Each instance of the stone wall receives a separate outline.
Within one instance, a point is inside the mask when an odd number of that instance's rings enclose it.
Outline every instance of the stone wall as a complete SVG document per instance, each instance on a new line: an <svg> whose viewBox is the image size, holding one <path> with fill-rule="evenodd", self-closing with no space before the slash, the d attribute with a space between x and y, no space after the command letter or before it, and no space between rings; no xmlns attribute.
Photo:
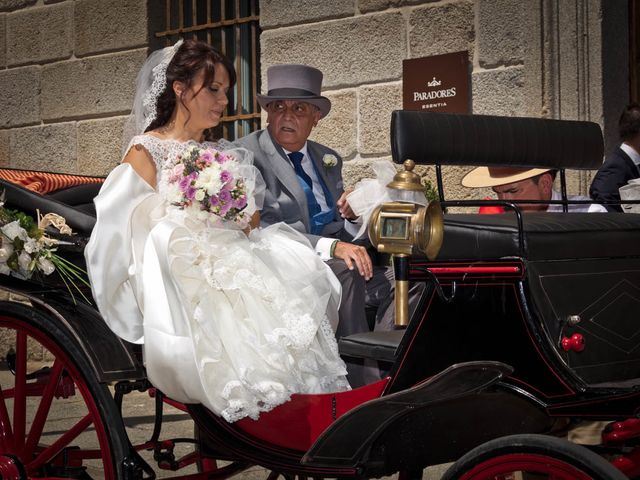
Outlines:
<svg viewBox="0 0 640 480"><path fill-rule="evenodd" d="M264 0L260 1L262 85L266 85L265 69L279 62L299 62L312 64L325 71L324 93L333 101L333 110L314 132L313 138L336 148L347 160L345 175L348 185L370 172L368 165L375 159L389 157L389 120L392 109L402 108L402 60L468 49L471 68L472 104L473 113L593 120L603 126L608 149L616 143L615 119L628 99L626 2L595 0L564 1L560 0ZM0 166L53 169L88 174L105 174L120 160L121 129L132 99L136 73L150 47L158 47L152 38L162 20L165 0L0 0ZM445 173L448 194L466 197L470 192L458 186L464 169L450 168ZM570 175L571 193L586 192L591 176L589 172ZM433 172L427 168L422 172L433 181Z"/></svg>
<svg viewBox="0 0 640 480"><path fill-rule="evenodd" d="M467 50L471 66L472 106L473 113L513 116L526 116L589 120L601 123L609 144L615 143L615 116L604 117L607 110L620 112L627 99L626 74L625 35L615 37L612 25L626 25L621 2L542 0L453 0L431 1L401 0L300 0L293 9L289 0L261 0L261 42L262 84L266 87L266 70L270 65L286 62L312 64L324 72L324 94L333 101L332 113L315 129L312 138L335 148L345 157L345 183L352 183L370 172L368 165L375 159L390 157L389 126L391 111L402 107L402 60ZM445 191L452 197L468 198L472 192L459 186L460 178L468 168L447 168L445 172ZM593 172L573 172L569 177L569 193L586 193ZM433 182L433 169L425 168L422 173ZM608 65L605 77L603 57L617 66ZM473 195L491 193L475 191Z"/></svg>
<svg viewBox="0 0 640 480"><path fill-rule="evenodd" d="M148 14L147 0L0 0L0 123L0 165L98 175L107 173L120 160L122 127L132 101L137 71L147 55L150 35L149 23L155 14Z"/></svg>

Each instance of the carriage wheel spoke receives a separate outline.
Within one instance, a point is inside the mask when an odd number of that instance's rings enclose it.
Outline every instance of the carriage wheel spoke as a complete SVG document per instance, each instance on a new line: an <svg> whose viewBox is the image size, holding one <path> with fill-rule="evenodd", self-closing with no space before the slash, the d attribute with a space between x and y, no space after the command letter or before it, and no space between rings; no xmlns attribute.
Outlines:
<svg viewBox="0 0 640 480"><path fill-rule="evenodd" d="M49 374L48 382L44 390L28 436L24 450L24 454L25 458L30 458L41 437L52 403L56 390L62 375L63 369L62 363L57 358Z"/></svg>
<svg viewBox="0 0 640 480"><path fill-rule="evenodd" d="M16 331L16 353L15 376L14 403L13 420L14 434L15 454L21 454L25 440L26 412L26 378L27 336L25 332Z"/></svg>
<svg viewBox="0 0 640 480"><path fill-rule="evenodd" d="M4 451L10 453L14 453L13 448L13 436L11 423L5 401L4 400L4 394L0 385L0 448Z"/></svg>
<svg viewBox="0 0 640 480"><path fill-rule="evenodd" d="M45 463L50 460L62 450L67 445L89 427L93 422L90 412L78 422L69 430L49 446L42 451L34 460L26 465L27 471L32 474L35 471Z"/></svg>

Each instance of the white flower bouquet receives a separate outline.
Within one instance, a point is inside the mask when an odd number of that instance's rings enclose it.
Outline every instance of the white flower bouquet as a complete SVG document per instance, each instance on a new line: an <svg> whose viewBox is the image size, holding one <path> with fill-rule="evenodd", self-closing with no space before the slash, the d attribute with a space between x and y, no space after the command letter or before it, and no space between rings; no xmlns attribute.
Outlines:
<svg viewBox="0 0 640 480"><path fill-rule="evenodd" d="M179 157L174 167L165 173L166 181L168 188L167 196L170 203L190 212L198 218L209 220L216 224L226 221L233 222L241 228L246 228L251 218L245 211L248 201L245 181L239 170L239 165L234 156L229 153L212 149L205 149L194 145L187 148Z"/></svg>
<svg viewBox="0 0 640 480"><path fill-rule="evenodd" d="M46 235L44 229L47 223L54 217L61 218L51 214L43 216L37 224L32 217L22 212L9 209L4 207L4 202L0 198L0 273L13 276L22 279L29 279L36 274L47 276L57 271L75 302L74 290L90 303L78 285L79 283L89 287L84 270L60 256L56 252L59 241ZM67 229L62 232L71 232L62 220L61 225Z"/></svg>

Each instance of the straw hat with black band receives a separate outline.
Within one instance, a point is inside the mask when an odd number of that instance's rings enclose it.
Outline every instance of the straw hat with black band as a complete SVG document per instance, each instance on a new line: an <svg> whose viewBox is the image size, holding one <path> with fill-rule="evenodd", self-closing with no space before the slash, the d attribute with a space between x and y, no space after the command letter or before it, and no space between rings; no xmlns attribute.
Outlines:
<svg viewBox="0 0 640 480"><path fill-rule="evenodd" d="M276 100L282 100L303 101L315 105L319 110L322 118L328 114L331 108L331 103L329 99L320 95L322 83L323 75L321 71L311 66L296 64L285 64L270 66L267 71L267 79L268 91L266 95L257 94L257 100L261 107L266 110L268 104Z"/></svg>

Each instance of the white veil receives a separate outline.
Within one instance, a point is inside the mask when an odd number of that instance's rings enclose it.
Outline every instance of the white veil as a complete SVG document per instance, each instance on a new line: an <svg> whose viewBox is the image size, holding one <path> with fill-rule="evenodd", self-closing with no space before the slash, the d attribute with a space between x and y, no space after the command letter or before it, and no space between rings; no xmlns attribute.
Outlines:
<svg viewBox="0 0 640 480"><path fill-rule="evenodd" d="M146 60L138 74L136 81L136 90L131 112L125 124L123 134L122 155L124 155L132 138L143 133L156 117L156 100L166 88L166 72L168 64L184 41L180 40L175 44L152 53Z"/></svg>

